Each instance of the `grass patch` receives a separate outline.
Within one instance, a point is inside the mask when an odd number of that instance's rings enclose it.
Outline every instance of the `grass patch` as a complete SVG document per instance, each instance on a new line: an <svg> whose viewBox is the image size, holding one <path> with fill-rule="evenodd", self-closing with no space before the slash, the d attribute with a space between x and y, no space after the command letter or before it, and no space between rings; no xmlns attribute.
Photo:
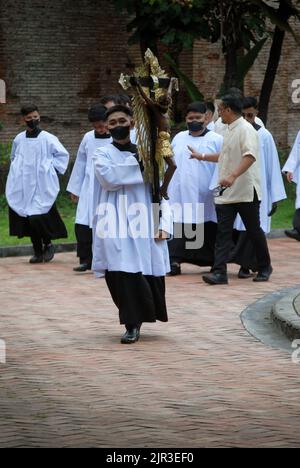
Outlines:
<svg viewBox="0 0 300 468"><path fill-rule="evenodd" d="M54 241L54 243L65 243L76 242L74 230L75 219L76 213L76 205L69 199L67 195L60 195L57 201L57 206L61 216L67 228L68 234L69 235L68 239L65 239ZM0 246L7 246L26 245L30 244L29 238L18 239L18 238L9 236L8 210L7 205L5 201L3 196L0 197Z"/></svg>

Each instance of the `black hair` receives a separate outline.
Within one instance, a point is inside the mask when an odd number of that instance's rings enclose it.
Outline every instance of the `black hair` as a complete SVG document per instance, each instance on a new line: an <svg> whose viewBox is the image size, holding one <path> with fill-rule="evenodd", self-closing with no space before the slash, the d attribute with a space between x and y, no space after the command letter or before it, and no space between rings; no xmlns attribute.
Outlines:
<svg viewBox="0 0 300 468"><path fill-rule="evenodd" d="M205 104L207 108L207 110L212 112L214 114L216 109L214 103L210 101L207 101Z"/></svg>
<svg viewBox="0 0 300 468"><path fill-rule="evenodd" d="M188 107L186 112L186 116L191 112L205 114L207 110L207 107L205 103L203 102L198 101L191 103Z"/></svg>
<svg viewBox="0 0 300 468"><path fill-rule="evenodd" d="M236 87L232 87L227 90L226 95L228 94L239 98L242 99L243 99L244 93L243 95L243 91L239 88Z"/></svg>
<svg viewBox="0 0 300 468"><path fill-rule="evenodd" d="M24 106L23 106L20 111L22 116L25 117L29 114L33 112L39 112L39 111L38 107L34 104L29 104Z"/></svg>
<svg viewBox="0 0 300 468"><path fill-rule="evenodd" d="M117 105L107 110L106 115L106 120L114 113L121 112L132 118L133 117L133 113L131 109L129 107L122 105Z"/></svg>
<svg viewBox="0 0 300 468"><path fill-rule="evenodd" d="M120 94L115 97L115 101L117 105L132 105L132 101L130 96L126 94Z"/></svg>
<svg viewBox="0 0 300 468"><path fill-rule="evenodd" d="M116 103L117 105L117 96L115 95L109 95L102 97L100 100L100 104L103 104L101 105L106 106L107 103L111 102L111 101Z"/></svg>
<svg viewBox="0 0 300 468"><path fill-rule="evenodd" d="M103 121L103 123L106 119L106 114L107 110L105 106L101 104L95 104L89 109L88 114L88 118L91 123Z"/></svg>
<svg viewBox="0 0 300 468"><path fill-rule="evenodd" d="M258 101L255 97L251 96L247 96L249 97L245 97L243 101L243 109L245 109L253 107L256 109L258 109Z"/></svg>
<svg viewBox="0 0 300 468"><path fill-rule="evenodd" d="M239 115L243 114L242 113L243 107L243 102L241 98L236 95L227 94L220 99L226 108L230 108L233 112Z"/></svg>

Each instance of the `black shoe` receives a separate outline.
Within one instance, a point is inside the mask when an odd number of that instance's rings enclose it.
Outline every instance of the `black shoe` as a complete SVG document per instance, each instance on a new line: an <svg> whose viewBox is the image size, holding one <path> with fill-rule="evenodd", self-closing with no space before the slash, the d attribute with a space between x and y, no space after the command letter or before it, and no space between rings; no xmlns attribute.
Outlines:
<svg viewBox="0 0 300 468"><path fill-rule="evenodd" d="M298 230L294 229L292 230L286 230L285 233L287 237L294 239L298 241L300 241L300 232L299 234Z"/></svg>
<svg viewBox="0 0 300 468"><path fill-rule="evenodd" d="M35 254L29 261L30 264L37 264L44 263L44 259L43 255Z"/></svg>
<svg viewBox="0 0 300 468"><path fill-rule="evenodd" d="M255 282L265 282L269 281L270 277L271 276L273 272L273 268L271 266L269 269L258 272L257 276L252 280Z"/></svg>
<svg viewBox="0 0 300 468"><path fill-rule="evenodd" d="M238 278L241 279L248 279L248 278L252 277L251 271L248 269L241 267L238 274Z"/></svg>
<svg viewBox="0 0 300 468"><path fill-rule="evenodd" d="M78 273L89 271L91 270L91 265L89 264L83 263L85 264L81 264L80 266L73 269L74 272L80 272Z"/></svg>
<svg viewBox="0 0 300 468"><path fill-rule="evenodd" d="M171 270L169 274L167 275L170 276L176 276L181 275L181 268L180 264L176 263L172 263L174 264L171 264Z"/></svg>
<svg viewBox="0 0 300 468"><path fill-rule="evenodd" d="M218 273L212 273L205 275L202 277L204 282L211 285L227 285L228 283L228 278L226 274Z"/></svg>
<svg viewBox="0 0 300 468"><path fill-rule="evenodd" d="M121 341L122 344L132 344L138 341L140 337L140 329L139 327L135 327L133 328L127 329L124 335L122 336Z"/></svg>
<svg viewBox="0 0 300 468"><path fill-rule="evenodd" d="M54 257L55 252L55 248L54 248L53 244L49 244L48 246L45 246L44 251L44 261L47 263L52 261Z"/></svg>

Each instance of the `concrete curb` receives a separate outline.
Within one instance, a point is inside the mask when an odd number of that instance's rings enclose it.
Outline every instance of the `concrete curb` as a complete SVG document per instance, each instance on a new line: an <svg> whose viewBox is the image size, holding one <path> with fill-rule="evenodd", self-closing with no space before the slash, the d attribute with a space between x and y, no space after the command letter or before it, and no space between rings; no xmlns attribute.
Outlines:
<svg viewBox="0 0 300 468"><path fill-rule="evenodd" d="M273 305L271 315L272 318L277 325L290 340L300 339L300 318L299 311L300 289L294 291L289 293Z"/></svg>
<svg viewBox="0 0 300 468"><path fill-rule="evenodd" d="M20 246L6 246L0 247L0 258L26 256L32 255L32 249L31 245L24 245ZM55 244L56 253L72 252L76 251L77 245L76 243L67 243L63 244ZM284 230L280 229L272 230L267 239L272 239L285 238Z"/></svg>
<svg viewBox="0 0 300 468"><path fill-rule="evenodd" d="M24 245L20 246L16 246L0 247L0 258L13 257L25 256L29 256L33 254L33 250L31 245ZM55 247L55 252L58 253L72 252L76 251L77 247L77 243L67 243L65 244L56 244Z"/></svg>

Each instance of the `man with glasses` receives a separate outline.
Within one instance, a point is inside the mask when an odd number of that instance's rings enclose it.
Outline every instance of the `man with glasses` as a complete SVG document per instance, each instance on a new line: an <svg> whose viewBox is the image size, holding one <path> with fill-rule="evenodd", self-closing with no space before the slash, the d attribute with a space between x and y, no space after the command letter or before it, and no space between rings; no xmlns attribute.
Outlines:
<svg viewBox="0 0 300 468"><path fill-rule="evenodd" d="M211 285L219 285L228 284L227 268L232 244L232 236L234 224L237 214L240 214L250 238L254 246L258 264L258 273L254 280L256 282L264 282L269 280L273 270L265 234L261 228L259 211L261 198L262 198L259 147L259 140L256 130L242 116L242 100L235 96L227 95L222 98L219 108L219 112L223 123L229 125L224 135L224 143L220 154L204 155L203 159L213 162L218 162L220 186L226 188L222 196L215 198L218 222L218 229L215 253L215 262L211 273L203 276L203 281Z"/></svg>
<svg viewBox="0 0 300 468"><path fill-rule="evenodd" d="M266 234L270 233L271 229L271 218L277 210L278 202L287 198L281 171L279 157L275 143L271 133L265 128L258 125L255 121L258 111L258 103L255 97L250 96L243 99L243 116L254 128L257 132L259 138L260 148L262 195L262 201L260 207L260 215L261 227ZM240 216L238 216L235 226L239 233L239 236L233 254L233 262L238 263L241 267L239 274L239 279L246 279L252 276L250 270L257 271L257 262L253 245L245 228Z"/></svg>

